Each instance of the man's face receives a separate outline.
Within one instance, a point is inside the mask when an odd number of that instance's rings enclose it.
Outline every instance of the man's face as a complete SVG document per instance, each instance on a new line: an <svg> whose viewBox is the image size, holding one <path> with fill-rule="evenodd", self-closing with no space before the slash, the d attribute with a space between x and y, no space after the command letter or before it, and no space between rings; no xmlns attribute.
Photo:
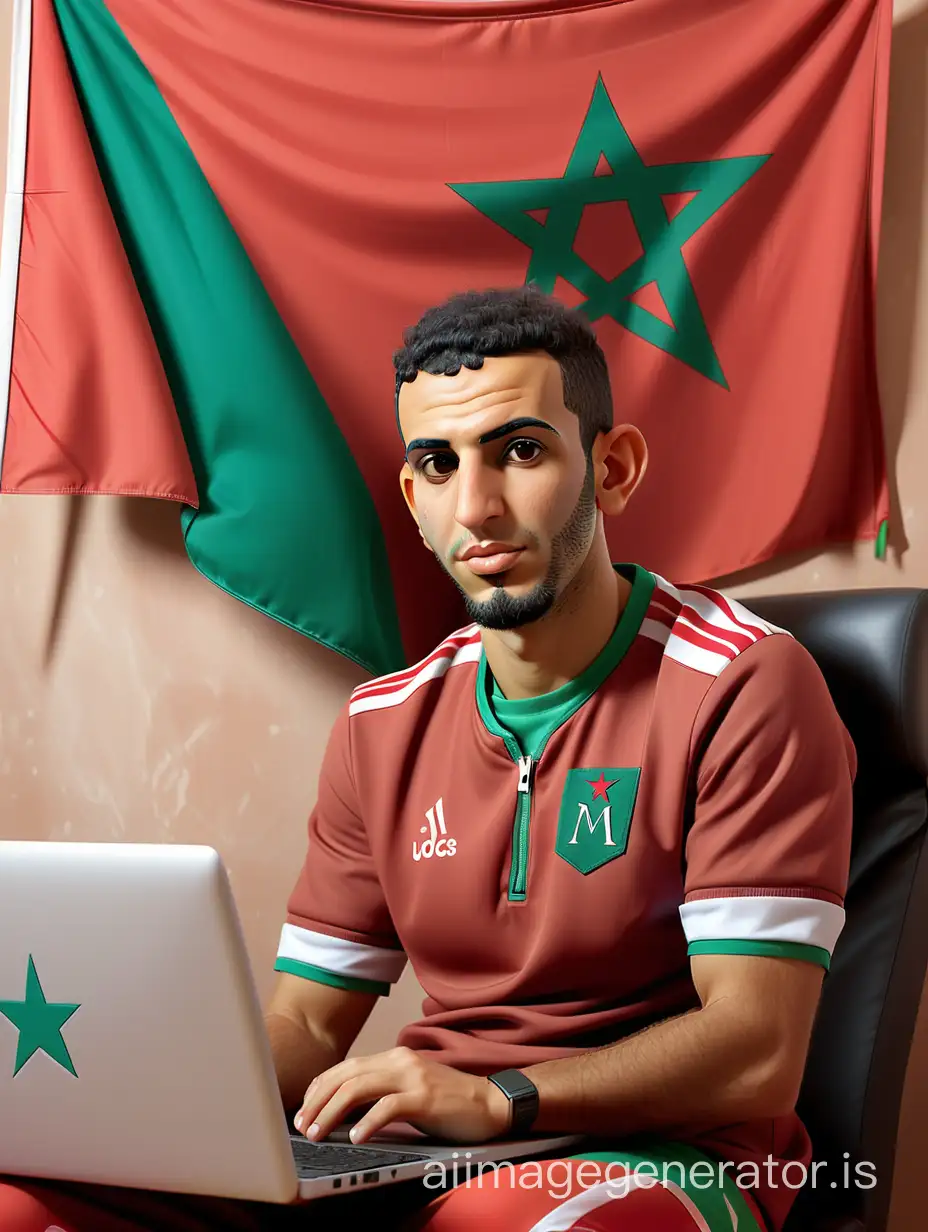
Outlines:
<svg viewBox="0 0 928 1232"><path fill-rule="evenodd" d="M576 576L588 554L596 524L594 476L581 444L579 419L564 406L560 367L550 355L535 352L486 359L481 370L462 369L455 377L419 372L415 381L402 385L398 409L408 456L400 476L404 495L426 541L462 593L469 618L486 628L514 629L543 617Z"/></svg>

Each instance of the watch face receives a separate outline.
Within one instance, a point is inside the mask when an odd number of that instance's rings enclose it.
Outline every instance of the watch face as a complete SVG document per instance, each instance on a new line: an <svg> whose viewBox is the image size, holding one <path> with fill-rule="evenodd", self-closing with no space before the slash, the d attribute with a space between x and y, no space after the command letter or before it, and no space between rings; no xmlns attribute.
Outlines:
<svg viewBox="0 0 928 1232"><path fill-rule="evenodd" d="M507 1070L490 1076L511 1098L520 1095L537 1093L534 1085L520 1070Z"/></svg>

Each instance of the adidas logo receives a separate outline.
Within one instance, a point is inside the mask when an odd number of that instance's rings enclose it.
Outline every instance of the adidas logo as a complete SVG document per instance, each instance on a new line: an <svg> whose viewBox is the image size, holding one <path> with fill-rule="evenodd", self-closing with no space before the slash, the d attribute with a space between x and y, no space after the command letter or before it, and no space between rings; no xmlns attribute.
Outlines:
<svg viewBox="0 0 928 1232"><path fill-rule="evenodd" d="M456 852L456 839L448 838L443 811L443 798L439 798L436 804L425 812L429 825L420 827L420 834L428 833L429 837L418 844L415 840L412 845L412 854L415 861L436 857L454 856Z"/></svg>

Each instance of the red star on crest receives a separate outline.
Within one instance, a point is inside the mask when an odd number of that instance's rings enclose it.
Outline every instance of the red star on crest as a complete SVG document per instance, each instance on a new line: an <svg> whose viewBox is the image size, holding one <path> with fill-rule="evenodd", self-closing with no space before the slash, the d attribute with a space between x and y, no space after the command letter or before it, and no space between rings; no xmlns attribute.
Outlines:
<svg viewBox="0 0 928 1232"><path fill-rule="evenodd" d="M593 802L598 798L601 798L608 803L608 791L614 784L618 780L606 781L602 770L598 781L593 781L587 780L588 784L593 788Z"/></svg>

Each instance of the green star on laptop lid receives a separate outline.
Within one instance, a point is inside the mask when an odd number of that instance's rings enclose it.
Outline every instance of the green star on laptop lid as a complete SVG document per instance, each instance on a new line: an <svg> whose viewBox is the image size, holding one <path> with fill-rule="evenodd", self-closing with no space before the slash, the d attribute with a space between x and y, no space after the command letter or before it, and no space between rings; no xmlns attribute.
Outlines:
<svg viewBox="0 0 928 1232"><path fill-rule="evenodd" d="M19 1033L13 1073L14 1078L33 1056L41 1052L77 1078L77 1073L62 1033L62 1028L80 1006L76 1004L51 1002L47 1000L39 979L31 953L28 959L26 975L25 996L23 1000L0 1000L0 1016L8 1020Z"/></svg>

